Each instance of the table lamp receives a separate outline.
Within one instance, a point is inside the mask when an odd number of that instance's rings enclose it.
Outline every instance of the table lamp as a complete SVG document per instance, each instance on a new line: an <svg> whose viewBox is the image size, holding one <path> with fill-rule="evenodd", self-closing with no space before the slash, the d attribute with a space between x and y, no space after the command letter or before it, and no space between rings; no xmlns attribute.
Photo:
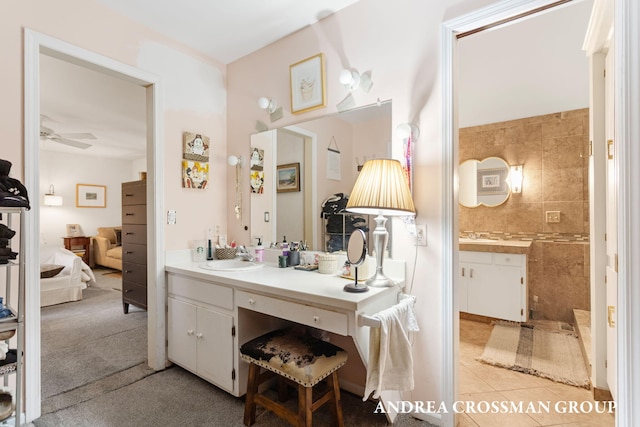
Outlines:
<svg viewBox="0 0 640 427"><path fill-rule="evenodd" d="M361 214L376 215L376 227L373 233L373 241L376 259L376 270L374 275L365 282L367 286L378 287L387 287L394 286L395 282L383 274L383 266L384 254L389 236L385 226L387 220L386 216L402 216L415 215L415 209L405 174L399 161L391 159L374 159L365 162L353 188L346 207L347 211Z"/></svg>

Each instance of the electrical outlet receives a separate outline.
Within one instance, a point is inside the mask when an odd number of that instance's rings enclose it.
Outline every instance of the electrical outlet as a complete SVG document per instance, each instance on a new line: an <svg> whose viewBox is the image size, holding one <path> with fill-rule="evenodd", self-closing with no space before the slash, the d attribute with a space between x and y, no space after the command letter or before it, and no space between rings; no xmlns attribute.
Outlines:
<svg viewBox="0 0 640 427"><path fill-rule="evenodd" d="M419 246L427 246L427 232L426 225L424 224L416 224L415 228L416 232L416 245Z"/></svg>
<svg viewBox="0 0 640 427"><path fill-rule="evenodd" d="M546 211L546 222L549 223L560 223L560 219L561 215L560 211Z"/></svg>

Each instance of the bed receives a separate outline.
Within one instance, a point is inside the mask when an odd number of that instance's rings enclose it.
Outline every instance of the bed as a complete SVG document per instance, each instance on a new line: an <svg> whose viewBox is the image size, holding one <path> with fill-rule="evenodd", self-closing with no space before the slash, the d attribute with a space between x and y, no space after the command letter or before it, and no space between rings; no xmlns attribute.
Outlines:
<svg viewBox="0 0 640 427"><path fill-rule="evenodd" d="M42 246L40 249L40 265L54 265L63 266L63 269L53 277L40 279L41 307L53 305L73 301L78 301L82 299L82 290L88 286L95 283L95 277L89 266L78 256L62 247L56 247Z"/></svg>

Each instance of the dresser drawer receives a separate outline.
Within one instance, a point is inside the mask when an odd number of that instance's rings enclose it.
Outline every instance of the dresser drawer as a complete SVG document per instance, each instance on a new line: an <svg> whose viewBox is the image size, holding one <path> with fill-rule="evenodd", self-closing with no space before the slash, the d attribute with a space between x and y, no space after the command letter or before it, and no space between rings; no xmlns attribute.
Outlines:
<svg viewBox="0 0 640 427"><path fill-rule="evenodd" d="M168 294L183 297L195 301L220 307L229 310L233 310L233 290L232 288L188 277L171 274L168 277Z"/></svg>
<svg viewBox="0 0 640 427"><path fill-rule="evenodd" d="M241 291L236 291L237 305L243 308L269 315L292 321L309 326L318 328L342 335L346 336L348 332L348 318L346 314L335 312L306 305Z"/></svg>
<svg viewBox="0 0 640 427"><path fill-rule="evenodd" d="M146 244L147 238L147 225L127 225L123 227L121 236L123 245L125 243Z"/></svg>
<svg viewBox="0 0 640 427"><path fill-rule="evenodd" d="M146 264L147 260L147 244L127 243L122 244L122 256L124 261L139 264Z"/></svg>
<svg viewBox="0 0 640 427"><path fill-rule="evenodd" d="M122 208L122 224L146 224L146 205L131 205L127 206L123 205Z"/></svg>
<svg viewBox="0 0 640 427"><path fill-rule="evenodd" d="M136 181L138 182L124 183L122 185L122 206L131 205L140 205L138 204L146 205L146 181Z"/></svg>
<svg viewBox="0 0 640 427"><path fill-rule="evenodd" d="M123 282L127 281L147 286L146 285L147 281L147 264L139 264L128 262L123 261L123 268L122 272Z"/></svg>
<svg viewBox="0 0 640 427"><path fill-rule="evenodd" d="M141 307L147 309L147 287L139 284L123 280L123 302L133 304Z"/></svg>

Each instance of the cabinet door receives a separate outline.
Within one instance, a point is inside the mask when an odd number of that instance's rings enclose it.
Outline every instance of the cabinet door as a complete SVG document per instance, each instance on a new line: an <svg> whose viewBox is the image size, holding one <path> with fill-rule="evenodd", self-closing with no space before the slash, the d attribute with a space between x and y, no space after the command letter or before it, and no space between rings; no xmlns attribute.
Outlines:
<svg viewBox="0 0 640 427"><path fill-rule="evenodd" d="M192 372L196 372L196 340L195 336L196 330L196 306L185 302L179 301L173 298L168 298L168 355L169 359L179 364Z"/></svg>
<svg viewBox="0 0 640 427"><path fill-rule="evenodd" d="M197 373L204 378L229 391L233 391L234 384L232 379L233 361L233 338L232 334L233 320L232 316L213 311L199 307L197 311L197 322L198 328L196 333L197 349Z"/></svg>
<svg viewBox="0 0 640 427"><path fill-rule="evenodd" d="M468 299L468 308L470 313L520 322L523 317L522 311L521 296L523 286L521 282L522 275L520 267L516 267L493 265L469 264Z"/></svg>

